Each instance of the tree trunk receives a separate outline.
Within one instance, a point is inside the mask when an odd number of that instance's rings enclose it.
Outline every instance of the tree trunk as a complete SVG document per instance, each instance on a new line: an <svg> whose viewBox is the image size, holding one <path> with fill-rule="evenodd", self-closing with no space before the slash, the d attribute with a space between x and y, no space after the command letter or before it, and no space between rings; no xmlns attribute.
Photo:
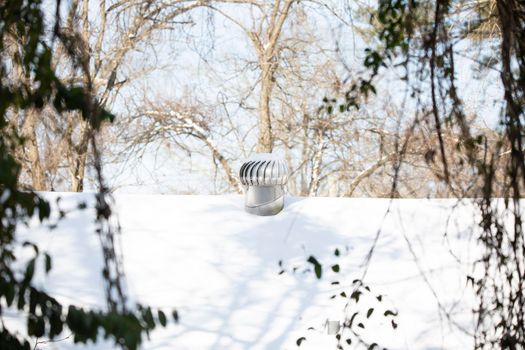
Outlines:
<svg viewBox="0 0 525 350"><path fill-rule="evenodd" d="M306 113L303 114L302 133L302 141L301 162L305 165L309 158L310 147L309 142L309 135L308 130L310 126L310 116ZM300 196L308 196L307 171L307 167L303 168L300 173Z"/></svg>
<svg viewBox="0 0 525 350"><path fill-rule="evenodd" d="M264 62L265 67L263 67L261 82L260 109L259 132L257 147L257 152L264 153L271 153L273 148L273 140L271 120L270 102L271 94L274 85L272 72L269 62Z"/></svg>
<svg viewBox="0 0 525 350"><path fill-rule="evenodd" d="M44 170L41 162L36 133L37 113L33 110L28 110L26 118L22 130L22 135L25 139L24 147L24 151L29 161L29 167L27 170L30 175L32 184L32 189L36 191L42 191L46 190L46 180Z"/></svg>
<svg viewBox="0 0 525 350"><path fill-rule="evenodd" d="M89 138L89 124L82 119L80 129L79 143L76 145L71 145L71 154L69 163L71 176L71 192L83 192L84 186L85 171L88 152Z"/></svg>
<svg viewBox="0 0 525 350"><path fill-rule="evenodd" d="M71 190L73 192L83 192L84 187L85 167L87 155L87 148L85 153L76 155L74 162L72 165Z"/></svg>
<svg viewBox="0 0 525 350"><path fill-rule="evenodd" d="M259 135L256 149L258 152L271 153L273 149L273 140L270 103L271 95L275 82L274 73L277 71L279 51L277 45L284 23L288 16L289 12L294 0L287 0L281 5L281 0L276 0L273 6L271 15L269 19L267 31L266 30L264 45L261 41L262 33L260 30L257 36L254 32L248 33L257 51L261 73L260 113L259 128Z"/></svg>
<svg viewBox="0 0 525 350"><path fill-rule="evenodd" d="M313 158L312 170L310 184L308 192L308 196L316 196L319 186L321 178L321 169L323 158L323 154L326 147L324 137L324 132L321 128L317 130L316 145L316 149Z"/></svg>

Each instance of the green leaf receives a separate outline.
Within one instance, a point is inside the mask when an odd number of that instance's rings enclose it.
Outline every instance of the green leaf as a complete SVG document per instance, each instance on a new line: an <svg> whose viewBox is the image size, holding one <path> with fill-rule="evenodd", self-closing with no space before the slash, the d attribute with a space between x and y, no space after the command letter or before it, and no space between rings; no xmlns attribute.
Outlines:
<svg viewBox="0 0 525 350"><path fill-rule="evenodd" d="M390 310L386 310L384 313L384 315L385 317L390 315L393 316L397 316L397 313Z"/></svg>
<svg viewBox="0 0 525 350"><path fill-rule="evenodd" d="M370 308L367 312L367 313L366 317L369 318L370 318L370 317L372 314L374 310L374 308Z"/></svg>
<svg viewBox="0 0 525 350"><path fill-rule="evenodd" d="M37 316L30 315L27 320L28 320L27 326L28 334L35 337L41 337L44 335L45 331L45 323L43 317L35 317Z"/></svg>
<svg viewBox="0 0 525 350"><path fill-rule="evenodd" d="M322 266L315 257L311 256L306 260L314 266L314 271L317 278L320 279L322 276Z"/></svg>
<svg viewBox="0 0 525 350"><path fill-rule="evenodd" d="M40 199L38 204L39 218L39 219L41 222L48 218L50 215L50 207L49 203L45 200L44 199Z"/></svg>
<svg viewBox="0 0 525 350"><path fill-rule="evenodd" d="M354 321L354 320L359 313L357 312L355 312L350 319L348 325L350 327L352 327L352 325Z"/></svg>
<svg viewBox="0 0 525 350"><path fill-rule="evenodd" d="M35 314L37 302L39 297L38 293L34 288L30 288L29 297L29 313L34 315Z"/></svg>
<svg viewBox="0 0 525 350"><path fill-rule="evenodd" d="M359 303L359 298L362 293L363 292L358 291L355 291L351 294L350 298L355 300L357 304L358 301Z"/></svg>
<svg viewBox="0 0 525 350"><path fill-rule="evenodd" d="M321 265L317 265L314 267L314 271L315 273L317 278L320 279L322 276L322 269Z"/></svg>
<svg viewBox="0 0 525 350"><path fill-rule="evenodd" d="M299 347L303 341L307 340L306 339L305 337L301 337L297 339L296 342L297 346Z"/></svg>
<svg viewBox="0 0 525 350"><path fill-rule="evenodd" d="M64 322L62 316L62 307L59 305L54 305L52 308L50 317L49 318L50 329L49 330L49 337L53 337L60 334L62 331Z"/></svg>
<svg viewBox="0 0 525 350"><path fill-rule="evenodd" d="M336 256L340 256L340 252L338 248L336 248L334 252L335 257Z"/></svg>
<svg viewBox="0 0 525 350"><path fill-rule="evenodd" d="M7 283L6 282L4 295L6 300L7 306L11 306L15 296L15 291L14 284L11 283Z"/></svg>
<svg viewBox="0 0 525 350"><path fill-rule="evenodd" d="M163 311L159 310L158 311L158 317L160 324L164 327L166 327L167 321L166 317Z"/></svg>
<svg viewBox="0 0 525 350"><path fill-rule="evenodd" d="M26 303L25 295L26 287L22 285L18 291L17 309L21 310L23 309Z"/></svg>
<svg viewBox="0 0 525 350"><path fill-rule="evenodd" d="M34 258L30 260L26 267L26 270L24 276L23 284L27 286L33 278L35 266L35 258Z"/></svg>
<svg viewBox="0 0 525 350"><path fill-rule="evenodd" d="M83 110L85 106L85 96L83 87L77 86L79 87L72 87L68 89L66 88L64 92L65 102L66 108L70 110Z"/></svg>
<svg viewBox="0 0 525 350"><path fill-rule="evenodd" d="M23 247L27 247L29 246L33 248L36 256L37 255L39 254L39 249L37 245L29 241L24 241L22 245Z"/></svg>
<svg viewBox="0 0 525 350"><path fill-rule="evenodd" d="M155 327L155 323L153 317L152 312L150 307L147 307L147 308L143 310L143 319L149 329L153 329Z"/></svg>
<svg viewBox="0 0 525 350"><path fill-rule="evenodd" d="M103 121L107 121L112 122L116 119L115 115L103 109L100 113L100 120Z"/></svg>
<svg viewBox="0 0 525 350"><path fill-rule="evenodd" d="M336 272L337 274L340 270L340 266L338 264L334 264L336 265L331 266L332 271Z"/></svg>
<svg viewBox="0 0 525 350"><path fill-rule="evenodd" d="M172 315L173 318L175 323L178 323L179 321L179 315L177 311L178 310L173 310Z"/></svg>
<svg viewBox="0 0 525 350"><path fill-rule="evenodd" d="M52 267L52 260L49 254L47 253L46 252L44 256L45 258L45 270L48 274Z"/></svg>

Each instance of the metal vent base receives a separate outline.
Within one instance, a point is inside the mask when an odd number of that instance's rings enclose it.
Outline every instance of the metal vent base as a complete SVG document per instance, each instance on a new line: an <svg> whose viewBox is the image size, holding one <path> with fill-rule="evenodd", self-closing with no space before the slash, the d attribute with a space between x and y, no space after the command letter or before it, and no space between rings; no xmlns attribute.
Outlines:
<svg viewBox="0 0 525 350"><path fill-rule="evenodd" d="M251 214L262 216L270 216L278 214L284 208L284 190L283 186L249 186L246 191L245 200L245 211Z"/></svg>

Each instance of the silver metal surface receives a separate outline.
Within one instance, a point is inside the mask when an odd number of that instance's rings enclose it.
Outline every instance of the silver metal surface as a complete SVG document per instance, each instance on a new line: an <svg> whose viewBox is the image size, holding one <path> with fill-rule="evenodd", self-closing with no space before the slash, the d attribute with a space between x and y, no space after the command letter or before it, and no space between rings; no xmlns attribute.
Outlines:
<svg viewBox="0 0 525 350"><path fill-rule="evenodd" d="M333 335L338 333L340 329L340 321L336 320L327 320L326 322L327 332L329 335Z"/></svg>
<svg viewBox="0 0 525 350"><path fill-rule="evenodd" d="M242 165L239 172L240 180L245 189L245 210L252 214L263 216L275 215L281 211L284 205L285 186L287 181L288 171L285 161L271 154L261 153L253 156Z"/></svg>

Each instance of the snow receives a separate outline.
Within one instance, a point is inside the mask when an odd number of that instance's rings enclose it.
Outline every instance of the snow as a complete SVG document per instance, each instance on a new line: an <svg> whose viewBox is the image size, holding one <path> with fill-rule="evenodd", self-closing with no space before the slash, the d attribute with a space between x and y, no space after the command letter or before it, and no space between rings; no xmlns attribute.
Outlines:
<svg viewBox="0 0 525 350"><path fill-rule="evenodd" d="M363 274L363 262L378 232L378 239L365 279L372 292L346 308L346 315L373 307L375 311L370 318L359 316L365 327L360 333L365 341L393 349L472 348L473 342L468 333L474 329L472 310L475 301L472 288L466 285L466 275L472 273L471 263L477 251L472 238L476 217L470 204L451 200L401 199L286 198L284 211L273 217L259 217L243 212L243 196L202 196L116 195L117 211L122 230L121 242L128 292L132 299L167 311L176 308L180 315L180 323L155 330L143 349L297 349L296 339L306 337L299 349L335 349L336 340L323 326L327 320L344 321L346 298L330 296L345 291L349 295L353 289L352 281ZM90 194L44 193L53 202L60 195L60 207L69 212L54 231L44 227L20 231L22 237L35 240L53 256L53 269L49 275L38 274L39 283L61 302L104 308L104 297L101 270L102 261L91 210L75 210L76 203L83 201L92 202ZM319 281L312 271L303 272L313 266L306 261L311 254L323 264L323 276ZM74 349L71 339L40 345L40 349ZM397 311L398 328L394 330L384 312L388 309ZM82 349L109 349L113 344L106 342L78 347ZM342 270L337 274L329 268L337 262ZM19 319L13 315L8 321L19 327ZM374 296L384 295L381 304ZM333 255L336 248L340 250L342 256ZM281 274L280 260L285 271Z"/></svg>

